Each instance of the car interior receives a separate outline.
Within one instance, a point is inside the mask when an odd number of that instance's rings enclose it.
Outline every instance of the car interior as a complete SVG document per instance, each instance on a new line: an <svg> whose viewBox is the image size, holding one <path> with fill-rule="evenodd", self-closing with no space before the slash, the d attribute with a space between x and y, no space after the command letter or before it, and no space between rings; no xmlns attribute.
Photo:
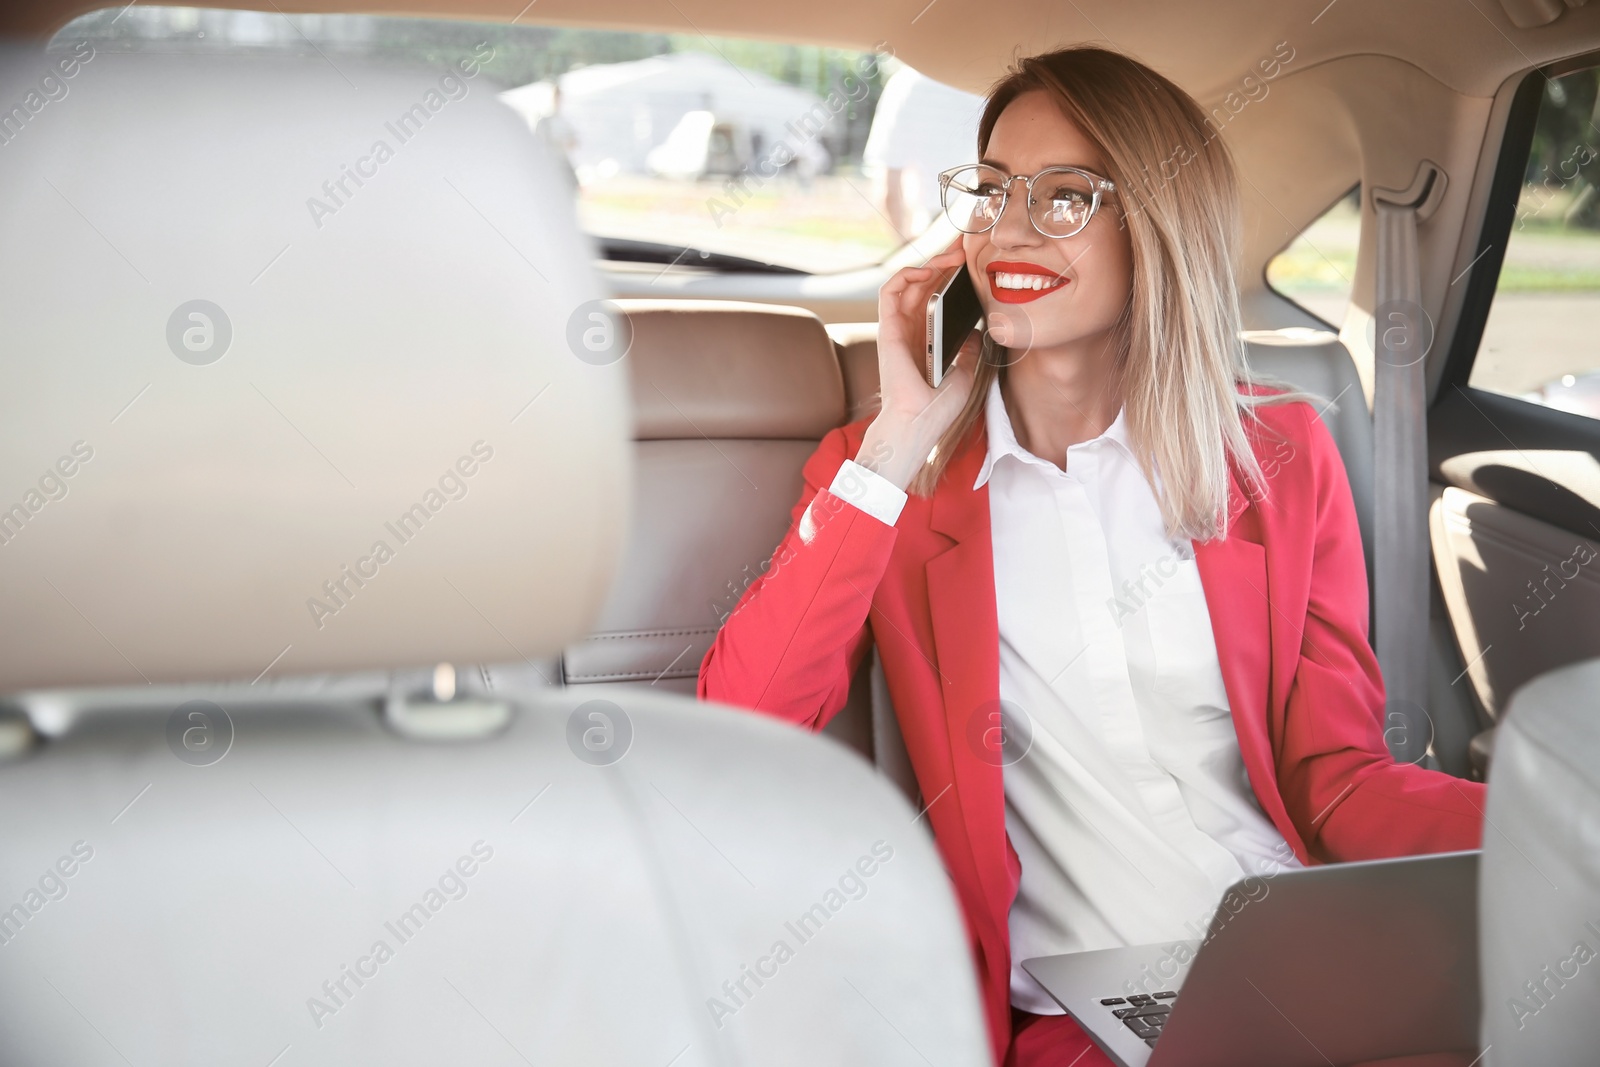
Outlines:
<svg viewBox="0 0 1600 1067"><path fill-rule="evenodd" d="M878 410L877 288L957 236L927 196L931 175L886 156L874 109L892 77L921 77L969 109L1017 56L1092 41L1134 54L1199 100L1239 165L1244 226L1239 277L1250 369L1315 393L1352 485L1392 704L1382 714L1394 758L1490 784L1478 896L1478 1061L1498 1065L1591 1064L1600 1037L1600 629L1600 8L1576 0L1136 2L747 5L717 0L306 0L174 5L15 0L0 11L0 367L9 416L0 427L0 798L0 1062L15 1063L982 1063L990 1054L964 934L881 671L869 655L823 739L693 699L701 660L794 521L803 465L826 433ZM1384 362L1397 313L1413 332L1408 367Z"/></svg>

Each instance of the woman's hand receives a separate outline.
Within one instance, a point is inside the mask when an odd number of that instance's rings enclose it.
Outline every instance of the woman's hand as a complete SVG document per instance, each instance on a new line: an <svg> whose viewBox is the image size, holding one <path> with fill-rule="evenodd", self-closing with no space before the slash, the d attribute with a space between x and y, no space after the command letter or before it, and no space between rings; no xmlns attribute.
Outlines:
<svg viewBox="0 0 1600 1067"><path fill-rule="evenodd" d="M937 390L927 384L923 370L926 347L926 307L938 280L946 270L965 261L960 239L924 266L903 268L881 287L879 297L879 327L877 343L881 396L880 412L868 428L856 461L904 490L964 406L971 391L980 338L976 331L967 339Z"/></svg>

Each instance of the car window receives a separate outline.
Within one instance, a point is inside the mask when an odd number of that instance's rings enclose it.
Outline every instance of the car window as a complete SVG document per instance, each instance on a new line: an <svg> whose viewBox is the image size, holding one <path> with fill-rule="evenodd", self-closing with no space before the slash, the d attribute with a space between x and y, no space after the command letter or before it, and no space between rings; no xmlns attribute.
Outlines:
<svg viewBox="0 0 1600 1067"><path fill-rule="evenodd" d="M1495 292L1468 384L1552 407L1600 418L1600 233L1600 117L1596 114L1600 69L1591 68L1546 81L1531 146Z"/></svg>
<svg viewBox="0 0 1600 1067"><path fill-rule="evenodd" d="M606 258L717 269L828 272L874 265L926 228L938 209L937 171L974 160L979 98L929 80L888 54L703 36L697 32L653 33L352 15L312 15L130 5L84 14L57 33L56 45L87 40L101 51L289 52L320 56L348 83L339 61L347 56L427 62L443 67L470 60L507 103L565 160L583 224Z"/></svg>
<svg viewBox="0 0 1600 1067"><path fill-rule="evenodd" d="M1358 184L1336 202L1267 264L1266 275L1268 286L1336 329L1343 323L1351 296L1359 245L1361 189Z"/></svg>

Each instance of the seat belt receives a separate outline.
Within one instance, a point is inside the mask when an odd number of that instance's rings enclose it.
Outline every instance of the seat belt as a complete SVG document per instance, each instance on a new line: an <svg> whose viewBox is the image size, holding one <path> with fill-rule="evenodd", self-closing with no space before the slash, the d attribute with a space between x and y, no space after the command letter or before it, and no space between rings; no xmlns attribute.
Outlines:
<svg viewBox="0 0 1600 1067"><path fill-rule="evenodd" d="M1428 494L1426 415L1426 356L1434 338L1432 324L1422 306L1417 224L1439 204L1446 179L1442 168L1425 159L1407 190L1372 189L1377 218L1376 306L1374 312L1374 441L1376 457L1374 515L1374 616L1376 650L1386 689L1384 736L1396 760L1420 763L1433 739L1432 721L1427 712L1430 602L1430 551L1427 522Z"/></svg>

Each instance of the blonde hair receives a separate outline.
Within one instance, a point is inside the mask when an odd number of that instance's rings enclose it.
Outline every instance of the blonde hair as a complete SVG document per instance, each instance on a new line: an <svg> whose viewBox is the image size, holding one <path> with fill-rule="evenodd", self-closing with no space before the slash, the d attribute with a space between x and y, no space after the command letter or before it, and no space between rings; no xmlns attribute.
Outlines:
<svg viewBox="0 0 1600 1067"><path fill-rule="evenodd" d="M1035 90L1048 93L1063 113L1100 148L1116 190L1112 206L1131 237L1133 288L1117 325L1112 384L1121 394L1132 451L1156 492L1168 537L1206 540L1227 534L1228 460L1237 464L1243 491L1264 500L1266 479L1246 437L1245 422L1256 405L1314 399L1308 394L1250 372L1245 362L1236 269L1240 232L1237 180L1231 157L1195 100L1175 84L1128 56L1097 46L1079 46L1022 59L991 89L978 131L979 156L984 155L1000 113L1018 96ZM1012 359L986 336L971 396L910 486L912 493L930 494L956 451L981 422L990 385ZM1256 394L1262 384L1285 391Z"/></svg>

